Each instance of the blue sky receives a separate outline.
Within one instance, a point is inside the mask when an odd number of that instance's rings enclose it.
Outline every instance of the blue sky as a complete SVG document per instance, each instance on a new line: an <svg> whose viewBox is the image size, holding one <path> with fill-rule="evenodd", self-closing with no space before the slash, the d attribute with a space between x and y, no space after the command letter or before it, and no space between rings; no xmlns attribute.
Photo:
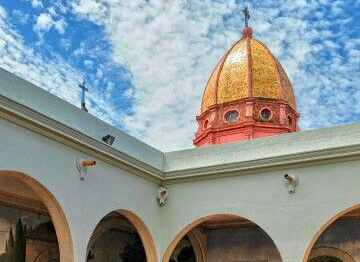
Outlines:
<svg viewBox="0 0 360 262"><path fill-rule="evenodd" d="M80 97L79 83L85 79L91 91L88 95L88 106L90 113L159 149L167 151L193 147L191 142L197 127L195 117L200 111L201 96L207 80L214 66L224 53L240 36L243 25L242 9L246 1L224 0L220 1L208 0L133 0L129 1L113 0L0 0L0 66L34 83L73 104L79 106ZM360 0L335 1L331 0L264 0L260 1L247 1L251 12L250 26L254 29L255 37L264 42L281 62L289 76L296 92L298 108L301 115L300 128L304 130L360 121Z"/></svg>

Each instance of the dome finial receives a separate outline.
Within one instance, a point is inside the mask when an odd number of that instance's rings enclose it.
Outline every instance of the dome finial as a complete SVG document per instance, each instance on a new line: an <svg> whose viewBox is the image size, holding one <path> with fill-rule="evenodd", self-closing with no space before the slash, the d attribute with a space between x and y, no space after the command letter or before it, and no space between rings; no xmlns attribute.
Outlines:
<svg viewBox="0 0 360 262"><path fill-rule="evenodd" d="M253 30L248 26L248 22L250 18L250 14L248 8L248 6L245 6L245 7L242 11L244 15L245 25L245 27L242 32L243 33L243 37L252 37L253 33Z"/></svg>
<svg viewBox="0 0 360 262"><path fill-rule="evenodd" d="M244 17L245 21L245 27L248 27L248 21L250 18L250 14L248 8L248 6L245 6L245 7L242 11L244 15L245 19Z"/></svg>

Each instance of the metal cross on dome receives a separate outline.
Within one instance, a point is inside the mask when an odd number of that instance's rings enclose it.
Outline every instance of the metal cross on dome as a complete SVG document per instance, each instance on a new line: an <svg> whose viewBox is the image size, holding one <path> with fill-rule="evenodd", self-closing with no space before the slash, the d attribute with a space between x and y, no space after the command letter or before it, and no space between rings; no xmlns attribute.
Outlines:
<svg viewBox="0 0 360 262"><path fill-rule="evenodd" d="M247 5L242 11L245 17L245 27L248 27L248 20L250 19L250 15Z"/></svg>
<svg viewBox="0 0 360 262"><path fill-rule="evenodd" d="M85 104L85 94L86 90L88 93L88 90L85 85L85 81L84 80L82 84L79 84L79 86L82 90L81 99L81 109L85 111L88 111Z"/></svg>

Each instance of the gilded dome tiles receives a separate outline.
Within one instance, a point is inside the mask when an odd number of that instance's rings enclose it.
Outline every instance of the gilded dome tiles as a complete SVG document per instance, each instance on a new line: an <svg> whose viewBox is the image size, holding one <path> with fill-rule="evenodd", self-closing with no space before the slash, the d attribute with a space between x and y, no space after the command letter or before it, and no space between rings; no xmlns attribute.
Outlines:
<svg viewBox="0 0 360 262"><path fill-rule="evenodd" d="M250 41L251 48L252 66L252 85L253 83L252 91L253 97L265 98L276 99L280 99L280 88L278 75L276 66L274 60L268 50L261 44L257 41L252 39Z"/></svg>
<svg viewBox="0 0 360 262"><path fill-rule="evenodd" d="M202 112L206 111L209 107L215 104L216 104L216 96L215 92L216 88L216 83L217 79L222 63L223 59L225 59L225 57L223 57L219 62L214 70L211 75L209 79L203 95L202 102Z"/></svg>
<svg viewBox="0 0 360 262"><path fill-rule="evenodd" d="M277 66L279 71L280 79L282 87L282 98L283 100L288 102L291 107L295 110L296 110L296 105L294 92L292 86L288 77L285 71L280 63L276 60Z"/></svg>
<svg viewBox="0 0 360 262"><path fill-rule="evenodd" d="M219 77L218 86L218 103L223 103L240 99L244 98L248 96L247 85L247 70L248 66L247 55L247 42L245 39L240 42L231 50L226 59Z"/></svg>
<svg viewBox="0 0 360 262"><path fill-rule="evenodd" d="M246 36L234 45L224 56L217 65L210 77L204 92L202 104L202 112L206 111L211 106L217 104L221 104L238 100L245 98L251 97L280 100L287 102L295 111L295 96L290 82L282 66L264 45L251 37Z"/></svg>

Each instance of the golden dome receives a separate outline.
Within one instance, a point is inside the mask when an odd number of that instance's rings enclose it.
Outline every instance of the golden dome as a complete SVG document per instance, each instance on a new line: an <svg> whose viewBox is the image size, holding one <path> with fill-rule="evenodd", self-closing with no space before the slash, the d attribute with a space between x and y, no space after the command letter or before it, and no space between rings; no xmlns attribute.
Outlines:
<svg viewBox="0 0 360 262"><path fill-rule="evenodd" d="M252 29L247 27L243 32L243 37L230 48L218 63L211 75L209 79L203 94L201 113L205 112L210 107L217 104L221 104L247 98L260 98L265 99L280 100L288 103L296 111L296 105L294 93L290 82L287 75L279 62L264 44L259 41L252 38Z"/></svg>

